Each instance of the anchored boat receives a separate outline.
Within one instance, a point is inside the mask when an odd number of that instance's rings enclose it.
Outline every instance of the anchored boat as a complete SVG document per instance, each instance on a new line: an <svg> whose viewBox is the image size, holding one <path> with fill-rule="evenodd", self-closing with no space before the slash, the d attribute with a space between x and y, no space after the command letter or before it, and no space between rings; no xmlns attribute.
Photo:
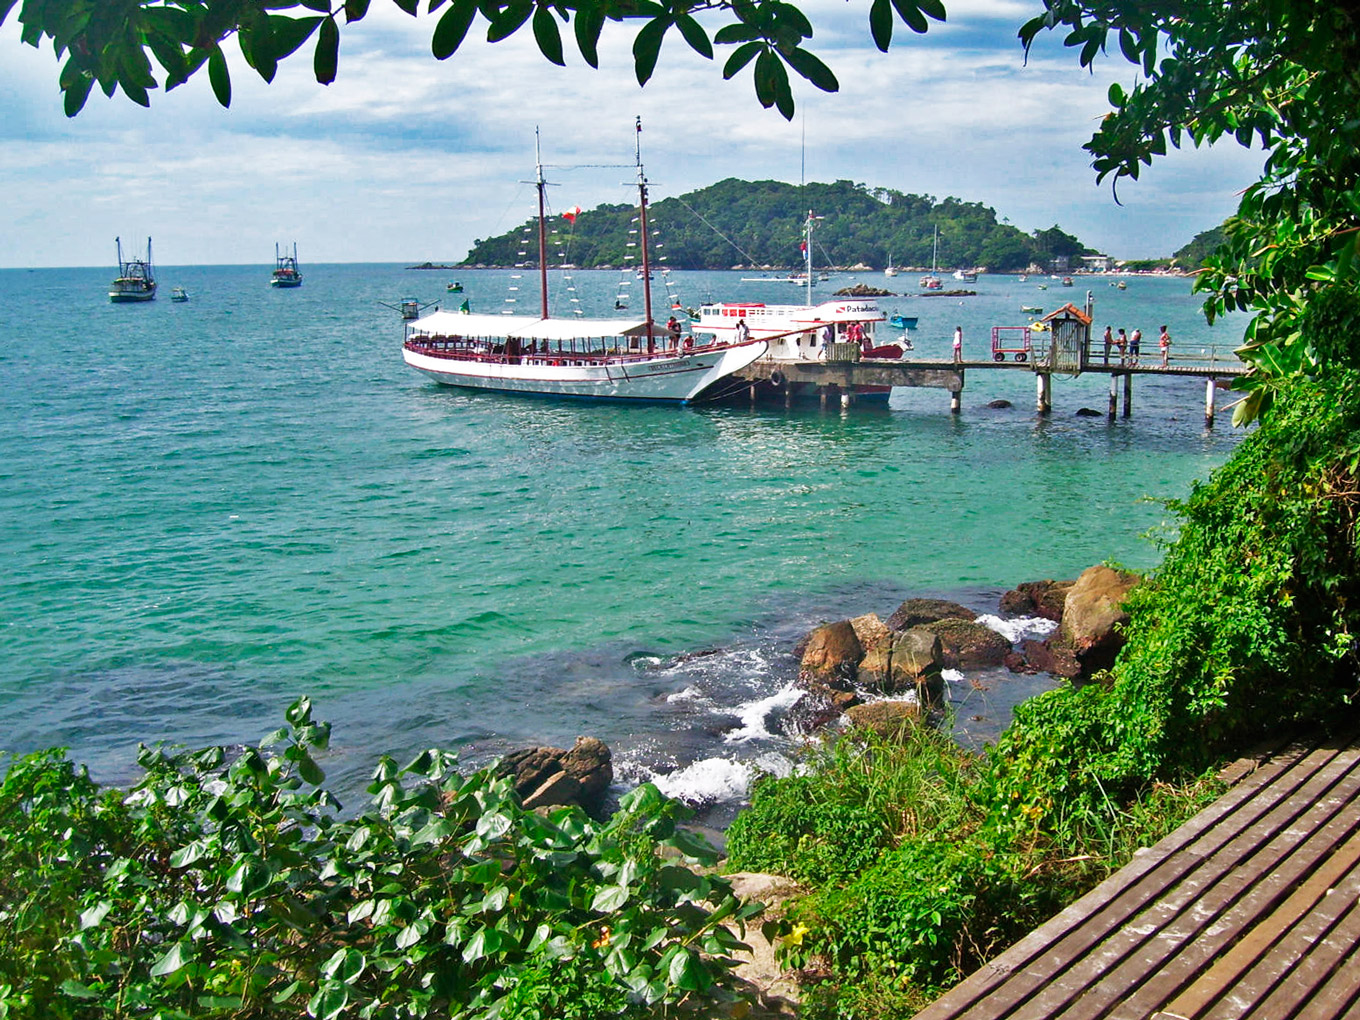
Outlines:
<svg viewBox="0 0 1360 1020"><path fill-rule="evenodd" d="M276 241L276 264L271 277L271 286L282 288L293 288L301 286L302 278L298 265L296 241L294 242L292 254L281 253Z"/></svg>
<svg viewBox="0 0 1360 1020"><path fill-rule="evenodd" d="M112 282L109 292L109 301L117 303L140 302L154 300L157 288L152 263L151 240L149 236L145 260L135 257L124 260L121 249L121 239L115 237L119 267L119 276Z"/></svg>
<svg viewBox="0 0 1360 1020"><path fill-rule="evenodd" d="M443 384L475 389L564 397L648 401L690 402L721 395L723 381L764 354L768 343L752 335L701 343L677 330L657 326L652 317L647 218L648 186L640 156L640 117L635 146L645 316L625 319L552 319L549 314L546 257L545 178L536 140L541 316L478 315L440 310L406 323L403 355L407 364Z"/></svg>

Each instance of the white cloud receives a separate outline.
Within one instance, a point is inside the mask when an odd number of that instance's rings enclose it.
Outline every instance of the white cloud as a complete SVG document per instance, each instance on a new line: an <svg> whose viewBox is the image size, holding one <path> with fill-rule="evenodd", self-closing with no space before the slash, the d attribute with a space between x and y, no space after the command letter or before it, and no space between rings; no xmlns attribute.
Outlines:
<svg viewBox="0 0 1360 1020"><path fill-rule="evenodd" d="M52 55L19 45L13 23L0 30L0 123L8 139L0 151L0 185L6 196L0 239L0 265L104 264L111 237L154 235L159 258L174 262L258 262L273 240L297 239L311 262L459 259L475 239L504 231L527 217L535 126L540 126L557 204L586 206L628 200L634 116L644 117L644 156L658 199L731 177L854 181L915 193L983 202L1024 230L1059 225L1122 258L1167 253L1230 212L1239 189L1256 177L1262 157L1239 150L1174 154L1122 189L1123 207L1097 186L1082 146L1104 111L1108 82L1132 74L1119 56L1086 73L1057 39L1045 38L1026 64L1014 34L1033 7L1018 0L953 0L948 23L920 37L899 25L890 54L880 54L868 38L864 7L837 0L810 0L805 7L818 31L811 46L835 69L841 93L827 96L802 81L794 86L801 111L792 124L755 101L749 69L724 83L720 64L694 55L677 35L666 40L656 75L644 90L634 81L628 29L608 26L597 71L585 66L566 33L567 69L547 64L527 31L498 45L485 44L476 26L458 55L439 63L428 52L435 18L410 19L392 5L376 4L366 21L343 29L339 79L326 89L313 82L306 52L285 61L271 86L233 56L233 108L221 110L204 79L153 97L151 111L95 93L79 118L63 117Z"/></svg>

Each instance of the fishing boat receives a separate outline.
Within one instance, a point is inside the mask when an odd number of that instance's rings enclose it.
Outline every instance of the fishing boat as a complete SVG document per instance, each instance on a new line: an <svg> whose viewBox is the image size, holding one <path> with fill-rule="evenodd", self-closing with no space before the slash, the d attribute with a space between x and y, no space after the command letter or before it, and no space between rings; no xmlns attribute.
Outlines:
<svg viewBox="0 0 1360 1020"><path fill-rule="evenodd" d="M958 269L953 274L954 279L964 282L976 282L977 278L977 273L969 270Z"/></svg>
<svg viewBox="0 0 1360 1020"><path fill-rule="evenodd" d="M449 281L446 287L446 291L450 293L462 293L464 288L460 281Z"/></svg>
<svg viewBox="0 0 1360 1020"><path fill-rule="evenodd" d="M1065 287L1070 287L1074 285L1072 278L1069 276L1064 276L1061 281L1061 285Z"/></svg>
<svg viewBox="0 0 1360 1020"><path fill-rule="evenodd" d="M171 301L177 303L183 303L189 301L189 296L186 290L181 286L174 286L171 290Z"/></svg>
<svg viewBox="0 0 1360 1020"><path fill-rule="evenodd" d="M938 226L934 230L934 237L932 251L932 267L930 273L922 276L919 281L919 285L926 290L939 290L942 286L942 282L937 272L938 240Z"/></svg>
<svg viewBox="0 0 1360 1020"><path fill-rule="evenodd" d="M276 241L276 264L271 277L271 286L281 288L293 288L301 286L302 276L298 267L296 242L294 242L292 254L281 253Z"/></svg>
<svg viewBox="0 0 1360 1020"><path fill-rule="evenodd" d="M648 185L640 154L641 122L637 120L636 163L645 315L624 319L553 319L549 314L546 247L545 181L536 133L540 316L485 315L440 311L406 322L402 355L408 365L444 385L502 392L579 398L686 403L722 395L730 376L758 359L767 350L767 341L749 335L705 342L655 324L652 315L650 266L647 241Z"/></svg>
<svg viewBox="0 0 1360 1020"><path fill-rule="evenodd" d="M118 277L112 282L109 292L110 301L116 303L142 302L154 300L157 286L152 263L151 238L148 237L146 259L135 257L124 260L121 249L121 239L115 237L119 269Z"/></svg>

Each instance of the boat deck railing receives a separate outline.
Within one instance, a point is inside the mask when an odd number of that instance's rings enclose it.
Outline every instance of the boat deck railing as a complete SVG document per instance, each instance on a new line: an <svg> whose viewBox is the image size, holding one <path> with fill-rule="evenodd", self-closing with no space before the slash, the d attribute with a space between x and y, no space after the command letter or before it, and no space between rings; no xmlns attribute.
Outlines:
<svg viewBox="0 0 1360 1020"><path fill-rule="evenodd" d="M553 349L536 345L511 347L508 343L454 336L416 336L405 341L406 349L432 357L489 364L536 365L554 367L567 366L586 367L595 365L636 363L663 357L686 356L724 350L735 345L725 342L694 343L693 337L677 342L668 337L656 339L649 345L642 344L640 337L638 347L617 344L607 347L576 350L569 347Z"/></svg>

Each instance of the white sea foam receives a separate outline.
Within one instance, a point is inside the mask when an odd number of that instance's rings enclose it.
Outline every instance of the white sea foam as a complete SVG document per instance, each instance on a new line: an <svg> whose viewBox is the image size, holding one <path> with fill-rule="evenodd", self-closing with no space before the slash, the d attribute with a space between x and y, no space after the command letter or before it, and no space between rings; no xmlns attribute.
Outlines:
<svg viewBox="0 0 1360 1020"><path fill-rule="evenodd" d="M723 739L727 743L740 743L759 738L769 739L774 737L767 727L768 718L773 712L792 707L802 695L802 691L790 682L785 688L767 697L735 706L733 711L741 721L741 726L725 734Z"/></svg>
<svg viewBox="0 0 1360 1020"><path fill-rule="evenodd" d="M672 703L677 702L697 700L703 696L696 686L692 685L678 691L670 694L666 696L665 700Z"/></svg>
<svg viewBox="0 0 1360 1020"><path fill-rule="evenodd" d="M976 622L984 625L1005 637L1013 644L1025 639L1042 639L1052 633L1057 627L1056 622L1040 617L1023 617L1007 620L993 615L985 614L977 617Z"/></svg>
<svg viewBox="0 0 1360 1020"><path fill-rule="evenodd" d="M760 774L768 773L783 776L793 774L793 763L779 754L764 754L751 761L741 761L720 757L706 758L666 774L652 773L644 779L653 782L662 793L692 805L701 805L745 799L752 781Z"/></svg>
<svg viewBox="0 0 1360 1020"><path fill-rule="evenodd" d="M959 683L965 680L965 676L962 671L955 669L943 669L941 674L944 680L950 683ZM912 695L914 698L914 691Z"/></svg>

